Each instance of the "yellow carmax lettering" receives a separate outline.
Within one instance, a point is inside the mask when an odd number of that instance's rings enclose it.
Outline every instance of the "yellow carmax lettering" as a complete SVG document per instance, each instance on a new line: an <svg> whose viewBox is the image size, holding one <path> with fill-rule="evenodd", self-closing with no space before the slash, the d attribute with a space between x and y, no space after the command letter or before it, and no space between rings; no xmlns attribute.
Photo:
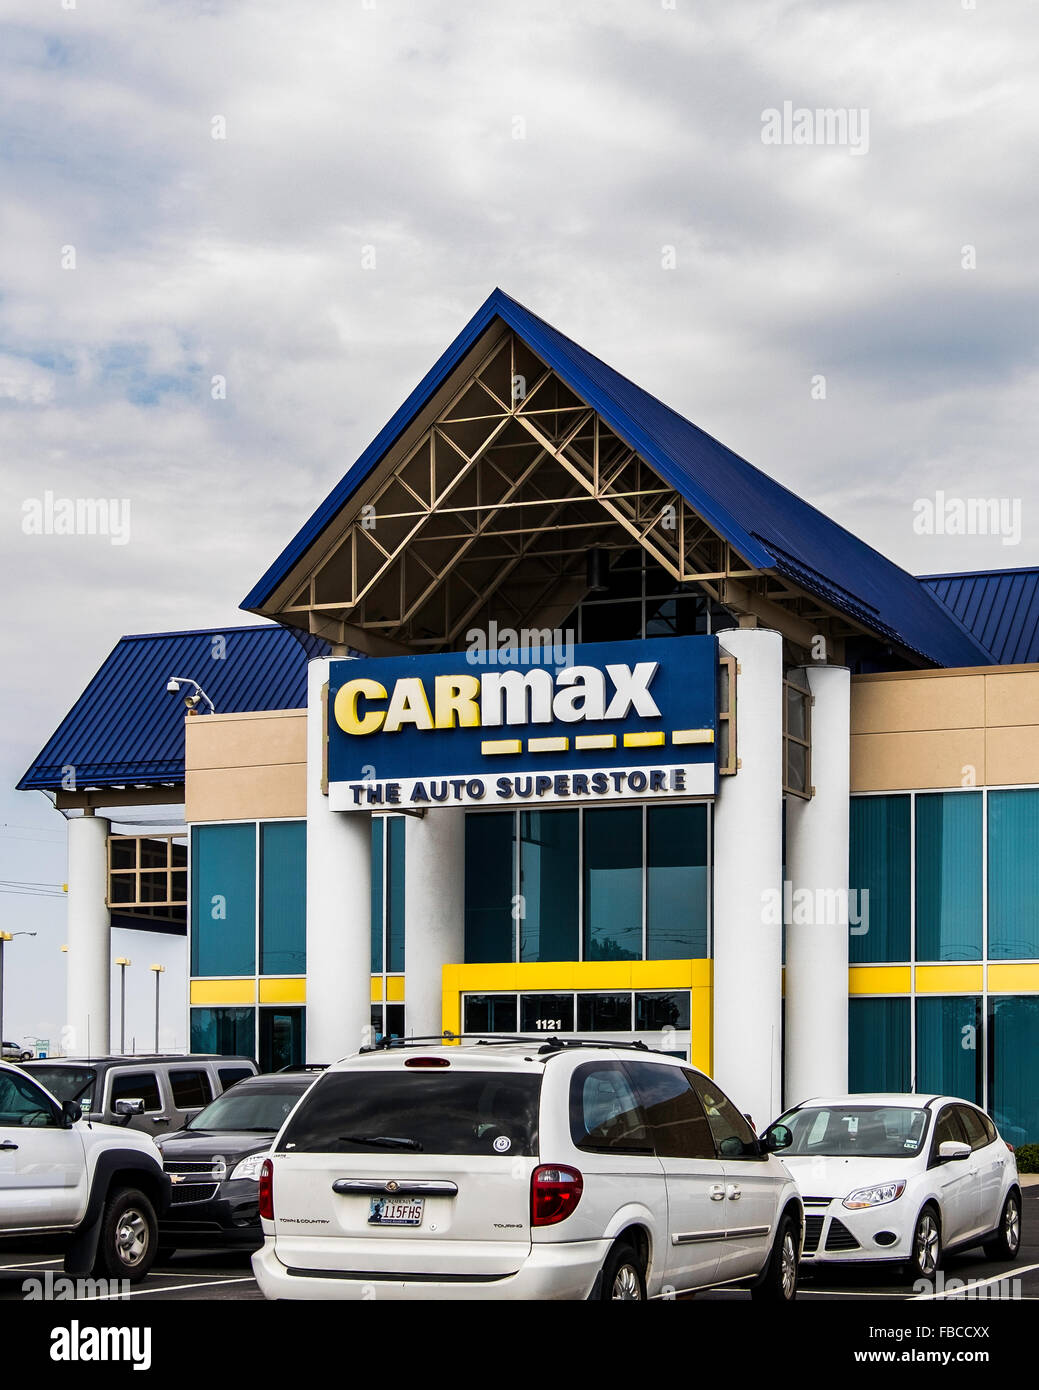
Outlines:
<svg viewBox="0 0 1039 1390"><path fill-rule="evenodd" d="M382 710L372 710L360 716L358 712L358 700L363 699L385 699L387 694L383 685L371 679L362 677L347 682L337 692L334 703L334 715L337 725L347 734L360 735L373 733L380 729L387 713Z"/></svg>
<svg viewBox="0 0 1039 1390"><path fill-rule="evenodd" d="M412 724L420 730L429 730L435 727L421 677L404 677L396 681L386 714L384 732L395 732L400 730L403 724Z"/></svg>
<svg viewBox="0 0 1039 1390"><path fill-rule="evenodd" d="M464 674L453 676L436 676L434 682L435 727L441 729L480 727L480 711L477 700L480 690L480 680L475 676Z"/></svg>

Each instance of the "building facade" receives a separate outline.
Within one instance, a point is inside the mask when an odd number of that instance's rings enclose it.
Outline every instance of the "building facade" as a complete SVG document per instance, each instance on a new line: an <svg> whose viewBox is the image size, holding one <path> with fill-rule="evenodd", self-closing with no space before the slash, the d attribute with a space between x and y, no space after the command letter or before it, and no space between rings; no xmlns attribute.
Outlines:
<svg viewBox="0 0 1039 1390"><path fill-rule="evenodd" d="M86 769L88 689L20 785L53 792L70 825L70 1026L106 1030L114 850L122 806L183 806L183 859L167 851L164 901L187 907L190 935L190 1035L195 1050L257 1054L264 1066L335 1059L386 1034L626 1037L685 1056L715 1076L760 1124L810 1094L879 1089L949 1091L984 1104L1010 1140L1039 1139L1039 1085L1025 1064L1039 1049L1039 683L1034 574L916 580L497 290L242 603L265 626L123 640L99 675L142 692L138 709ZM198 682L212 702L181 715L166 692L174 675ZM135 904L157 841L138 836ZM69 762L85 768L76 790L57 788L53 769Z"/></svg>

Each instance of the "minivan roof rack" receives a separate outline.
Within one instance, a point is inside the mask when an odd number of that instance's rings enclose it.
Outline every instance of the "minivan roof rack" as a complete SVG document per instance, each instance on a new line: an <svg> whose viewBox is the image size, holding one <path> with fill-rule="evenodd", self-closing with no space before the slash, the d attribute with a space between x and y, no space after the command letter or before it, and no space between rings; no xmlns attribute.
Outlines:
<svg viewBox="0 0 1039 1390"><path fill-rule="evenodd" d="M316 1063L310 1062L304 1064L286 1065L278 1069L273 1075L306 1073L312 1071L322 1071L328 1068L329 1064L325 1063Z"/></svg>
<svg viewBox="0 0 1039 1390"><path fill-rule="evenodd" d="M454 1033L446 1030L443 1034L408 1037L398 1037L384 1036L375 1043L359 1049L362 1054L402 1047L423 1046L472 1040L478 1045L497 1046L521 1044L536 1047L542 1056L573 1048L624 1049L645 1052L657 1052L641 1040L627 1041L611 1041L607 1039L563 1039L556 1037L471 1033Z"/></svg>

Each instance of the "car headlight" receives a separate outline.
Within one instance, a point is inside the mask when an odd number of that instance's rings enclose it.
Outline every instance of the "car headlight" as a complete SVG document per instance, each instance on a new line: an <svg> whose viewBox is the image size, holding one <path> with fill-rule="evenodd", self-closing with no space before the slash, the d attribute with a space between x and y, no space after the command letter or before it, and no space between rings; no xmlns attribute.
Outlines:
<svg viewBox="0 0 1039 1390"><path fill-rule="evenodd" d="M264 1151L246 1157L236 1165L230 1175L231 1181L243 1179L258 1181L263 1163L268 1153Z"/></svg>
<svg viewBox="0 0 1039 1390"><path fill-rule="evenodd" d="M906 1186L905 1181L896 1181L858 1189L843 1200L843 1206L853 1210L873 1207L892 1202L901 1196Z"/></svg>

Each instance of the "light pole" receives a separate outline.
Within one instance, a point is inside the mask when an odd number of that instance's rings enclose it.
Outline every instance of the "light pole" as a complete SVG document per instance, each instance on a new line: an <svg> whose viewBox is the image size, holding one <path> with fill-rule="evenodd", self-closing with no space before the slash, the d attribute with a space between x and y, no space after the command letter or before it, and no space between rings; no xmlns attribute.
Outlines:
<svg viewBox="0 0 1039 1390"><path fill-rule="evenodd" d="M153 964L148 968L155 973L155 1045L154 1050L156 1054L159 1052L159 990L161 973L165 972L165 966L160 964Z"/></svg>
<svg viewBox="0 0 1039 1390"><path fill-rule="evenodd" d="M36 936L37 932L19 932L11 933L0 930L0 1042L3 1042L4 1016L4 946L16 936Z"/></svg>
<svg viewBox="0 0 1039 1390"><path fill-rule="evenodd" d="M121 957L115 959L115 964L120 967L120 1053L125 1055L125 980L126 968L132 964L131 959Z"/></svg>

